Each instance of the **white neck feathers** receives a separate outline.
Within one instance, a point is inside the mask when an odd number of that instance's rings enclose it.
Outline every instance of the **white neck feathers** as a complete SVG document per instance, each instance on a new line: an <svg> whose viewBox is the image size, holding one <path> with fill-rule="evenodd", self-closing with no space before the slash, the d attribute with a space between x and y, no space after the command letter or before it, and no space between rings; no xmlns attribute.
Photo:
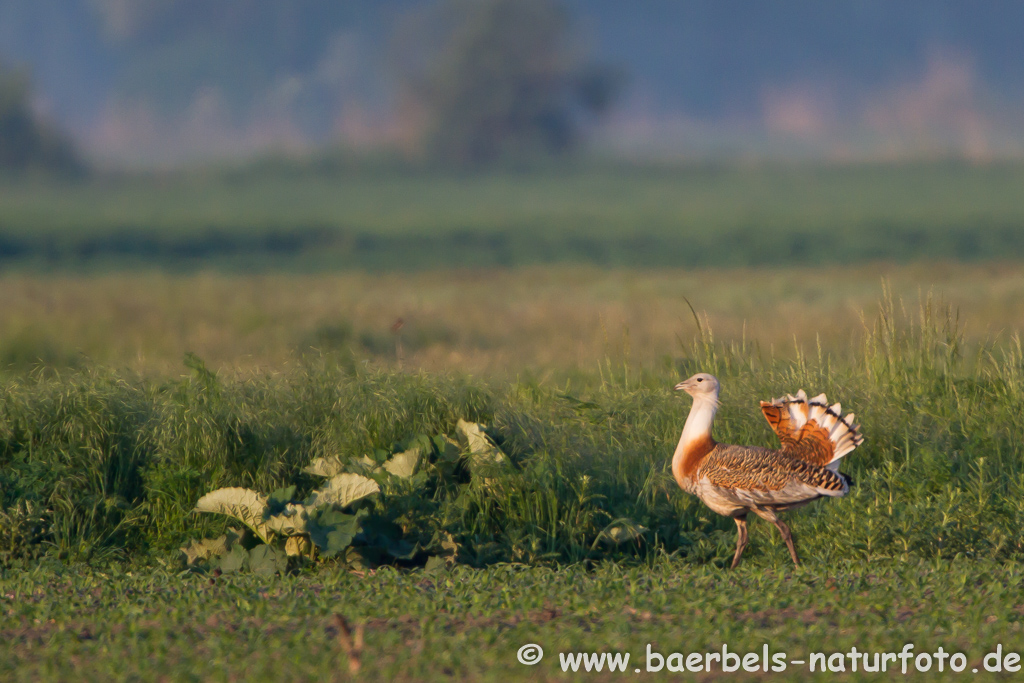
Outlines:
<svg viewBox="0 0 1024 683"><path fill-rule="evenodd" d="M718 407L717 396L702 396L695 398L684 427L672 460L672 471L677 480L688 478L697 463L692 461L703 457L714 443L712 436L712 426Z"/></svg>

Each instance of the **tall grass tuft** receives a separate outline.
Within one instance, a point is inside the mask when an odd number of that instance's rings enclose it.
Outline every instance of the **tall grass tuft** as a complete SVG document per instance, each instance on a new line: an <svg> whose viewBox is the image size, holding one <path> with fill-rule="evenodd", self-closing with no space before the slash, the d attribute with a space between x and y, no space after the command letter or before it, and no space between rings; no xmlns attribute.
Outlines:
<svg viewBox="0 0 1024 683"><path fill-rule="evenodd" d="M699 370L716 373L724 386L716 439L730 443L774 445L774 439L756 401L801 389L826 394L857 414L868 440L843 462L858 484L845 499L820 502L789 515L804 557L813 562L954 558L1023 559L1019 530L1024 522L1024 465L1020 446L1024 421L1024 356L1018 339L1003 351L984 346L967 354L957 314L926 299L913 315L886 298L875 321L865 321L863 338L838 360L819 349L785 361L766 356L751 344L722 345L704 324L697 339L661 370L606 366L591 374L576 374L571 385L524 380L495 386L470 377L391 372L312 361L283 374L257 374L226 382L191 355L186 378L163 381L94 368L8 379L0 392L0 562L22 562L44 551L66 558L166 556L187 539L220 533L224 520L190 512L199 496L218 487L241 486L266 491L295 484L299 496L321 483L301 469L314 458L398 450L415 435L454 435L458 419L487 423L512 466L477 480L460 468L409 495L386 492L375 500L376 513L402 528L405 538L424 547L450 536L459 546L458 561L477 566L498 562L569 563L608 557L652 559L669 553L696 562L725 562L734 544L732 525L677 489L667 470L689 403L670 389L680 376ZM787 563L785 549L775 535L755 527L749 552L753 562ZM633 530L625 543L608 532L616 526Z"/></svg>

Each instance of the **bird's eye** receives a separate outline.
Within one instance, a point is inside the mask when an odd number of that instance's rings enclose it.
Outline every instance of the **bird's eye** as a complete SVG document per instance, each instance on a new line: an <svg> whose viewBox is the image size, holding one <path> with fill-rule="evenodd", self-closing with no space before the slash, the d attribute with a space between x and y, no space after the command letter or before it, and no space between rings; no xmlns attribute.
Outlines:
<svg viewBox="0 0 1024 683"><path fill-rule="evenodd" d="M698 382L702 382L703 380L703 378L698 378L697 380Z"/></svg>

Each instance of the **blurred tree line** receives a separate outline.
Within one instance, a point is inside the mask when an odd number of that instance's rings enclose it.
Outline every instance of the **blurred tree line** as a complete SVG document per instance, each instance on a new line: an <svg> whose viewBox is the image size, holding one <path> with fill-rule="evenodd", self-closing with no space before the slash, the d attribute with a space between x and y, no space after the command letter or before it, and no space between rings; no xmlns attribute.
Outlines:
<svg viewBox="0 0 1024 683"><path fill-rule="evenodd" d="M151 124L176 149L193 136L201 146L218 135L264 140L276 135L318 146L344 134L356 146L379 144L390 133L388 117L404 106L400 119L402 144L417 137L431 157L477 163L533 148L555 153L578 146L591 122L617 93L622 79L590 62L580 24L613 62L627 65L650 111L705 121L763 121L768 96L823 103L825 119L860 119L862 106L919 82L945 91L962 87L1014 139L1024 77L1019 27L1024 23L1024 2L955 0L837 0L776 0L770 3L699 0L631 3L605 0L0 0L0 57L31 66L34 84L46 94L47 111L76 130L145 134ZM391 51L409 58L395 60L407 70L395 70Z"/></svg>
<svg viewBox="0 0 1024 683"><path fill-rule="evenodd" d="M404 94L423 112L422 142L428 158L457 165L477 165L568 152L582 140L587 124L608 111L624 80L621 71L588 60L582 47L573 43L570 22L564 7L555 0L448 0L412 17L399 35L403 57Z"/></svg>
<svg viewBox="0 0 1024 683"><path fill-rule="evenodd" d="M26 73L5 67L0 63L0 170L21 172L31 170L44 170L64 172L77 172L83 169L82 163L69 137L44 120L32 110L29 78Z"/></svg>
<svg viewBox="0 0 1024 683"><path fill-rule="evenodd" d="M330 144L345 108L364 109L379 118L388 116L388 108L412 111L399 146L425 161L466 167L566 153L584 142L588 127L609 109L623 82L622 73L592 60L575 30L564 0L392 0L386 2L340 3L333 0L291 0L285 3L256 0L57 0L56 5L77 6L81 27L64 26L63 33L95 31L102 39L106 77L114 95L107 104L95 104L94 117L99 110L132 112L137 105L166 123L206 115L242 130L254 120L298 131L313 144ZM74 166L77 158L68 139L32 113L28 80L21 72L3 71L0 118L0 164L8 168ZM67 20L67 12L46 13L25 0L0 0L0 19L17 20L32 30ZM369 43L376 43L382 64L370 64L365 53ZM387 22L380 19L380 4L394 8ZM67 64L68 81L79 81L75 64ZM88 89L98 92L104 79L96 75ZM87 116L74 108L62 113L68 118Z"/></svg>

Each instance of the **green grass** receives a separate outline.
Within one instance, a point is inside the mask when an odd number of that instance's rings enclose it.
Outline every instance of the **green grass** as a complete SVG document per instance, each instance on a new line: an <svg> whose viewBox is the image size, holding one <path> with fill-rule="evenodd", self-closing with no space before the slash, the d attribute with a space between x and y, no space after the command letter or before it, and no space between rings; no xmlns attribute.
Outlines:
<svg viewBox="0 0 1024 683"><path fill-rule="evenodd" d="M821 561L973 558L997 561L1021 559L1024 547L1016 531L1024 522L1024 466L1020 447L1024 410L1024 370L1018 345L1000 352L983 348L966 358L957 323L925 306L913 326L885 306L873 332L849 359L801 355L794 361L760 358L753 349L698 340L689 353L647 371L608 363L599 374L573 373L563 382L518 381L489 384L472 378L380 371L320 362L277 374L220 379L199 366L183 379L140 378L97 369L7 379L0 397L1 544L7 562L24 562L45 551L67 559L166 557L189 538L219 533L227 522L189 514L204 492L223 486L242 486L268 492L294 483L302 494L320 483L300 469L316 457L359 456L380 449L392 452L415 435L453 435L458 418L487 422L514 465L481 484L456 473L378 498L374 512L402 528L406 540L425 549L418 562L449 533L459 545L460 561L475 566L511 561L532 564L561 564L612 557L643 558L669 552L696 564L726 561L734 542L731 522L711 514L694 499L679 493L666 470L688 403L669 389L678 379L699 369L717 374L725 387L716 436L722 442L770 445L774 439L757 409L757 400L800 388L825 393L859 415L868 439L844 464L859 484L843 501L826 501L794 516L794 527L804 553ZM602 531L621 518L648 528L642 542L610 548L599 541ZM750 554L785 560L776 536L756 534Z"/></svg>
<svg viewBox="0 0 1024 683"><path fill-rule="evenodd" d="M850 267L627 270L564 266L395 273L258 274L127 272L88 274L9 273L0 277L0 374L27 373L40 367L56 371L97 365L130 369L151 376L179 376L184 355L192 351L224 376L286 370L311 353L381 368L467 373L503 381L522 375L560 377L579 369L591 373L607 359L641 368L660 368L696 330L688 300L722 343L748 341L764 356L793 359L795 344L811 349L819 345L847 361L876 314L883 290L913 310L922 296L946 303L961 314L967 345L1006 344L1024 325L1024 272L1015 262L977 264L927 263L898 266L882 263ZM398 317L405 322L397 336L391 329Z"/></svg>
<svg viewBox="0 0 1024 683"><path fill-rule="evenodd" d="M365 368L319 361L272 373L217 378L193 361L185 377L139 376L92 366L8 377L0 389L0 672L4 680L349 680L332 614L366 626L363 680L559 679L558 652L629 651L635 664L649 643L662 654L722 648L758 652L764 643L794 659L814 651L927 649L965 652L973 668L994 645L1021 652L1024 497L1024 363L1019 345L966 347L956 320L926 304L909 320L885 301L869 335L839 355L813 352L788 360L763 357L751 346L716 344L706 335L656 369L608 362L597 372L569 372L558 380L483 381L479 378ZM374 515L394 523L422 553L365 575L351 573L342 560L328 560L279 577L185 572L177 547L189 539L219 534L228 520L189 513L199 495L223 485L267 490L294 483L302 493L320 482L300 471L313 457L394 449L416 434L452 434L459 417L487 422L513 465L478 482L455 471L451 480L428 479L419 489L388 489L370 502ZM787 515L804 563L796 570L776 532L755 520L742 566L729 573L735 526L679 491L666 470L689 403L670 386L697 369L714 372L725 387L715 436L722 442L769 445L774 441L755 401L799 388L824 392L858 414L868 440L843 462L858 484L845 499L823 501ZM433 574L420 569L436 542L450 534L458 546L457 565ZM603 529L623 518L647 528L639 540L614 546L600 540ZM533 641L545 647L545 661L528 671L514 661L517 647ZM792 668L772 678L801 681L807 672Z"/></svg>
<svg viewBox="0 0 1024 683"><path fill-rule="evenodd" d="M467 175L422 171L323 171L287 169L195 172L153 176L102 177L75 184L7 179L0 184L0 260L25 266L101 268L116 265L252 267L401 269L573 262L628 266L699 266L845 263L883 259L904 261L937 258L969 260L1024 257L1024 205L1019 198L1024 169L1020 164L971 165L947 164L834 166L799 165L659 167L610 166Z"/></svg>
<svg viewBox="0 0 1024 683"><path fill-rule="evenodd" d="M0 676L6 681L304 681L565 680L558 653L602 652L631 654L627 673L578 673L582 679L652 678L645 670L647 646L660 654L729 651L786 653L787 668L783 673L731 674L742 679L807 680L808 665L791 664L816 652L898 652L911 642L915 652L964 652L968 664L964 675L976 681L996 678L983 669L983 656L1002 644L1003 653L1024 651L1021 633L1024 573L1019 565L972 561L813 565L802 569L745 566L734 572L658 557L647 564L545 569L510 565L432 573L385 571L364 577L330 569L282 578L180 576L162 569L128 573L120 568L45 567L18 573L0 572ZM359 676L350 676L346 651L339 641L334 614L342 614L353 628L363 626L365 641ZM516 651L529 642L543 646L544 659L530 668L517 663ZM886 675L844 674L844 681L901 678L897 663ZM944 679L951 675L916 674L910 659L910 676ZM696 675L664 672L654 680ZM719 664L713 673L696 676L722 676Z"/></svg>

